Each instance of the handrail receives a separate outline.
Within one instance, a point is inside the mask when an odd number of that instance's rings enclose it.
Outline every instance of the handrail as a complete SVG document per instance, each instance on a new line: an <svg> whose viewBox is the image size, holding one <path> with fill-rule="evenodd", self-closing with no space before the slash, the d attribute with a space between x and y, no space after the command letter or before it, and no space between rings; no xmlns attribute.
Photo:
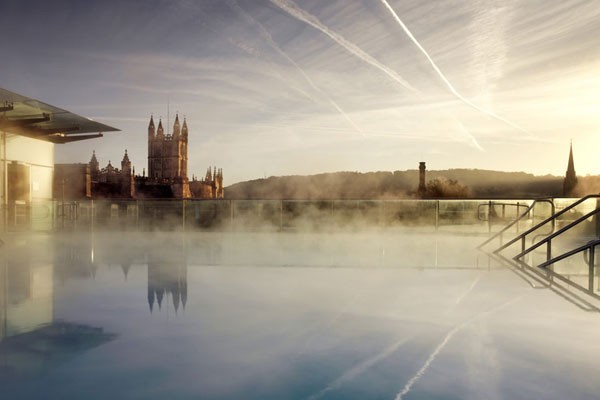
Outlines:
<svg viewBox="0 0 600 400"><path fill-rule="evenodd" d="M595 257L595 247L600 245L600 238L587 243L586 244L555 257L539 265L538 268L542 268L545 269L552 274L552 275L564 280L562 275L547 269L550 265L586 250L590 250L590 255L587 261L588 265L588 289L574 282L569 282L569 284L587 293L596 299L600 299L600 296L594 293L594 279Z"/></svg>
<svg viewBox="0 0 600 400"><path fill-rule="evenodd" d="M599 207L574 221L555 232L538 242L534 244L520 253L513 257L513 259L517 260L521 258L525 255L536 249L542 245L548 243L548 255L550 255L551 243L552 239L569 230L580 223L592 216L600 212L600 207ZM549 259L552 257L548 257L548 261Z"/></svg>
<svg viewBox="0 0 600 400"><path fill-rule="evenodd" d="M501 219L506 218L505 213L505 207L508 206L517 207L517 213L520 208L529 208L528 204L520 204L519 202L515 203L497 202L491 200L486 203L482 203L478 205L478 219L482 221L491 221L492 217L491 212L492 206L503 206L503 216L494 216L493 218ZM490 207L490 212L488 212L488 220L480 218L480 211L482 207Z"/></svg>
<svg viewBox="0 0 600 400"><path fill-rule="evenodd" d="M596 239L589 242L581 246L562 254L551 259L539 265L538 264L538 268L546 268L555 263L571 256L585 250L593 248L600 244L600 239ZM587 263L593 263L593 258L591 255Z"/></svg>
<svg viewBox="0 0 600 400"><path fill-rule="evenodd" d="M519 235L514 238L494 251L495 254L501 251L520 240L522 240L529 234L533 232L550 221L554 222L558 217L587 200L591 198L600 198L600 194L591 194L583 197L569 206L555 214L554 213L549 217L543 221ZM522 248L524 251L524 246Z"/></svg>
<svg viewBox="0 0 600 400"><path fill-rule="evenodd" d="M508 259L501 254L495 254L491 253L489 256L498 257L500 262L506 263L512 270L517 269L529 278L544 286L531 286L537 289L548 289L572 304L585 311L590 312L600 312L600 308L574 293L548 277L548 275L555 277L569 286L571 286L596 300L600 300L599 296L576 283L566 278L559 274L547 269L542 272L538 268L534 268L521 261L517 262L513 260Z"/></svg>
<svg viewBox="0 0 600 400"><path fill-rule="evenodd" d="M554 202L550 199L535 199L525 212L502 229L480 244L477 248L479 249L481 248L496 238L501 235L528 215L533 209L536 204L542 202L549 202L552 208L552 214L554 214ZM493 252L497 254L497 251Z"/></svg>

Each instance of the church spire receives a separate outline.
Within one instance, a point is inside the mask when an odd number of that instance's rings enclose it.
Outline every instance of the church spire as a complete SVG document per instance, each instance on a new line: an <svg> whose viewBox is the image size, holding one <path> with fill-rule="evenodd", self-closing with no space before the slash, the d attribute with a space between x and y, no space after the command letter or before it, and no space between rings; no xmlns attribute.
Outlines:
<svg viewBox="0 0 600 400"><path fill-rule="evenodd" d="M563 196L572 196L578 180L576 174L574 164L572 142L571 140L569 155L568 164L566 174L563 185Z"/></svg>

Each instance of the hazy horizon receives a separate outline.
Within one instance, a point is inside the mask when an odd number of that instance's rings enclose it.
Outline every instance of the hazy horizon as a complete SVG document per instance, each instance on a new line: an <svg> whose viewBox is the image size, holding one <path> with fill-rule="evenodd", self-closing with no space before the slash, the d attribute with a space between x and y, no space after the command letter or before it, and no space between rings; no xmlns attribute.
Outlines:
<svg viewBox="0 0 600 400"><path fill-rule="evenodd" d="M0 44L4 62L3 87L119 128L122 133L107 133L103 139L56 146L56 162L88 162L94 149L101 166L119 164L126 148L138 175L146 167L148 122L151 114L167 123L169 105L171 126L177 111L187 119L190 130L189 175L203 177L208 165L223 168L225 185L272 176L303 175L342 171L372 172L415 169L422 160L432 170L467 168L561 176L565 174L571 138L577 174L600 174L595 148L599 148L600 78L596 72L600 64L600 9L594 1L474 1L437 3L430 1L367 0L322 2L314 0L176 1L151 0L142 2L7 1L0 19L4 37L14 37Z"/></svg>

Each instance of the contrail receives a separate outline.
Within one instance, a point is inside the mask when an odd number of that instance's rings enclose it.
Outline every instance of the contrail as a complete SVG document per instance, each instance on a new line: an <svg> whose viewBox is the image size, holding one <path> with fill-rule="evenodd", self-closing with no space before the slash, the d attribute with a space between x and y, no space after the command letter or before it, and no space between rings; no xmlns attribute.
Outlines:
<svg viewBox="0 0 600 400"><path fill-rule="evenodd" d="M352 368L326 386L325 388L307 398L307 400L315 400L320 398L328 392L338 388L346 381L354 379L357 376L361 374L379 362L395 352L412 337L403 337L395 342L380 353L377 354Z"/></svg>
<svg viewBox="0 0 600 400"><path fill-rule="evenodd" d="M413 377L411 377L402 390L395 395L395 400L401 400L411 390L413 386L424 374L440 352L441 352L454 335L474 320L481 317L495 312L522 298L524 296L521 296L511 299L504 303L487 311L478 314L472 317L450 330L443 339L429 356L422 367L417 372Z"/></svg>
<svg viewBox="0 0 600 400"><path fill-rule="evenodd" d="M456 332L461 329L464 325L459 325L454 328L446 335L442 341L435 349L430 355L424 364L414 376L409 380L401 391L396 395L395 400L401 400L403 396L407 394L411 389L413 385L417 382L426 371L437 356Z"/></svg>
<svg viewBox="0 0 600 400"><path fill-rule="evenodd" d="M459 304L473 289L480 279L481 277L481 275L479 275L472 283L465 293L458 297L456 301L456 304Z"/></svg>
<svg viewBox="0 0 600 400"><path fill-rule="evenodd" d="M323 24L313 15L300 8L290 0L269 0L276 6L280 8L295 18L317 29L329 37L352 54L367 63L381 71L393 80L412 92L418 97L422 98L421 93L413 87L402 77L390 68L380 62L365 52L353 43L348 41L344 37L333 31ZM462 130L467 136L470 141L467 142L480 150L484 150L478 143L474 136L471 134L462 126ZM510 124L509 120L505 122ZM453 116L451 117L456 120Z"/></svg>
<svg viewBox="0 0 600 400"><path fill-rule="evenodd" d="M412 92L417 93L418 91L414 88L404 79L397 73L381 63L354 44L345 39L344 37L333 31L324 25L313 15L300 8L290 0L269 0L276 6L282 9L295 18L312 26L328 36L337 43L351 53L362 60L383 72L399 84Z"/></svg>
<svg viewBox="0 0 600 400"><path fill-rule="evenodd" d="M386 0L380 0L383 4L390 12L406 34L427 59L436 73L445 84L453 95L467 105L482 113L529 135L533 135L529 131L502 117L488 110L482 108L473 103L458 92L447 78L438 67L425 49L421 45L408 28L395 12Z"/></svg>
<svg viewBox="0 0 600 400"><path fill-rule="evenodd" d="M359 132L363 134L362 130L333 99L320 89L306 73L303 68L284 51L281 48L274 40L269 31L257 20L249 14L234 0L227 0L226 2L229 7L240 14L247 22L255 25L258 29L262 38L281 56L289 62L301 74L304 79L310 86L314 90L323 96L342 116L349 124Z"/></svg>

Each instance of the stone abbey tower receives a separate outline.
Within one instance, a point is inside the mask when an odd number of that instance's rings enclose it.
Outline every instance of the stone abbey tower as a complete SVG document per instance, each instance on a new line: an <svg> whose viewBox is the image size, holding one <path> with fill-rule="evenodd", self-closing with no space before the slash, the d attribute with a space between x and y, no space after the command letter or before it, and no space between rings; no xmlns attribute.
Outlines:
<svg viewBox="0 0 600 400"><path fill-rule="evenodd" d="M180 127L179 117L176 115L172 134L165 134L161 119L157 126L156 129L152 115L148 127L148 177L151 182L163 184L170 184L173 189L173 194L178 198L187 198L191 197L187 173L188 155L188 129L185 117L182 125Z"/></svg>
<svg viewBox="0 0 600 400"><path fill-rule="evenodd" d="M181 127L178 116L176 115L172 134L165 134L161 119L156 129L152 116L148 127L148 177L155 180L162 181L178 179L187 179L188 143L188 128L185 118Z"/></svg>
<svg viewBox="0 0 600 400"><path fill-rule="evenodd" d="M182 125L176 113L172 134L165 134L161 119L156 127L152 115L148 127L148 176L145 186L169 185L171 189L173 198L191 198L216 199L224 197L223 180L223 171L215 167L212 173L210 166L204 180L196 180L195 176L190 182L188 175L188 140L189 132L187 122L184 117Z"/></svg>

